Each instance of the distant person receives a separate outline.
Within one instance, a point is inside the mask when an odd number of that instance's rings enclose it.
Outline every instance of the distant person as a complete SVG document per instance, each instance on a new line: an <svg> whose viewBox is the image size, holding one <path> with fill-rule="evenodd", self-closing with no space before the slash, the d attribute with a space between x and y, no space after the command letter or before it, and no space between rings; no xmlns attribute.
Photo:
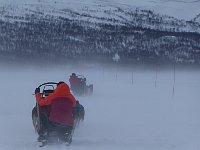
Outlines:
<svg viewBox="0 0 200 150"><path fill-rule="evenodd" d="M81 81L79 77L78 79L78 76L74 73L73 72L69 79L71 89L76 85L80 84Z"/></svg>
<svg viewBox="0 0 200 150"><path fill-rule="evenodd" d="M84 89L85 81L83 81L83 79L78 77L78 76L74 73L73 72L69 79L70 85L70 87L72 91L75 95L83 95L84 93Z"/></svg>

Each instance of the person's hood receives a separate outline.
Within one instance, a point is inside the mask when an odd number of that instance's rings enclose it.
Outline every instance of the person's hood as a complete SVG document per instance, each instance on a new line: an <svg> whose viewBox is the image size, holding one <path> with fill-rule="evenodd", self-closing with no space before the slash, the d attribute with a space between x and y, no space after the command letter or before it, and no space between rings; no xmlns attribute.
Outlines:
<svg viewBox="0 0 200 150"><path fill-rule="evenodd" d="M66 83L62 83L58 85L54 92L54 94L58 96L62 96L71 95L70 89L68 85Z"/></svg>

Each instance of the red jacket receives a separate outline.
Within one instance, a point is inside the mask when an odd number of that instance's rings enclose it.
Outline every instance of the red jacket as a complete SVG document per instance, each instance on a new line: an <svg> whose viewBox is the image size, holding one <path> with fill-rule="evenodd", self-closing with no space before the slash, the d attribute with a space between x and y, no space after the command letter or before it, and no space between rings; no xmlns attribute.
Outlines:
<svg viewBox="0 0 200 150"><path fill-rule="evenodd" d="M73 124L72 108L76 106L76 100L72 94L71 95L69 87L66 83L62 83L57 86L58 87L54 90L55 91L47 96L48 97L42 98L40 93L36 93L35 95L36 99L38 102L39 106L51 106L50 114L49 116L49 120L53 122L58 123L65 125L69 125L72 126Z"/></svg>
<svg viewBox="0 0 200 150"><path fill-rule="evenodd" d="M70 81L70 87L74 87L72 86L77 85L81 83L81 79L76 76L70 76L69 83Z"/></svg>
<svg viewBox="0 0 200 150"><path fill-rule="evenodd" d="M71 93L69 87L66 83L61 83L61 84L57 86L57 87L54 91L54 92L49 94L47 97L43 98L42 98L40 93L36 93L35 95L36 99L38 102L40 106L51 105L52 100L58 97L64 97L69 100L72 104L74 108L76 105L76 100L72 94Z"/></svg>

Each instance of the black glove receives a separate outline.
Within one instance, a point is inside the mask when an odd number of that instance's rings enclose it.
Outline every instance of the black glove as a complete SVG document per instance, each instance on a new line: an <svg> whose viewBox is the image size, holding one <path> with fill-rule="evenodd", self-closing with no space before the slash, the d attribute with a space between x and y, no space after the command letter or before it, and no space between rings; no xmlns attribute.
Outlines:
<svg viewBox="0 0 200 150"><path fill-rule="evenodd" d="M38 93L40 93L40 88L36 88L35 90L35 94Z"/></svg>

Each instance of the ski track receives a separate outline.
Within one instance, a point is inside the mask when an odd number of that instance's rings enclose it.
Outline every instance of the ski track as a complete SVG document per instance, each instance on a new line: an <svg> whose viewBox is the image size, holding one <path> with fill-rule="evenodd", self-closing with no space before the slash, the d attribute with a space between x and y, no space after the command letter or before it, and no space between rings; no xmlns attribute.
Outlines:
<svg viewBox="0 0 200 150"><path fill-rule="evenodd" d="M1 119L0 138L0 150L51 150L55 149L94 150L130 150L134 149L141 150L199 150L200 146L199 142L200 136L200 122L199 117L200 111L199 107L200 71L176 71L175 94L172 94L174 76L172 68L167 71L158 70L157 79L155 70L144 71L131 69L132 70L123 70L119 68L109 69L105 67L93 66L82 68L63 67L49 68L42 67L38 68L28 68L18 67L14 68L10 67L8 68L0 66L1 98L0 121ZM73 72L81 74L87 77L87 84L92 83L94 86L94 92L92 96L80 97L76 97L85 108L86 114L85 119L75 131L72 144L69 148L62 145L48 145L42 148L38 147L36 143L37 136L34 131L31 118L31 111L35 103L33 93L36 87L43 82L52 81L58 82L62 80L68 82L68 77ZM132 81L132 73L133 75L133 84Z"/></svg>

